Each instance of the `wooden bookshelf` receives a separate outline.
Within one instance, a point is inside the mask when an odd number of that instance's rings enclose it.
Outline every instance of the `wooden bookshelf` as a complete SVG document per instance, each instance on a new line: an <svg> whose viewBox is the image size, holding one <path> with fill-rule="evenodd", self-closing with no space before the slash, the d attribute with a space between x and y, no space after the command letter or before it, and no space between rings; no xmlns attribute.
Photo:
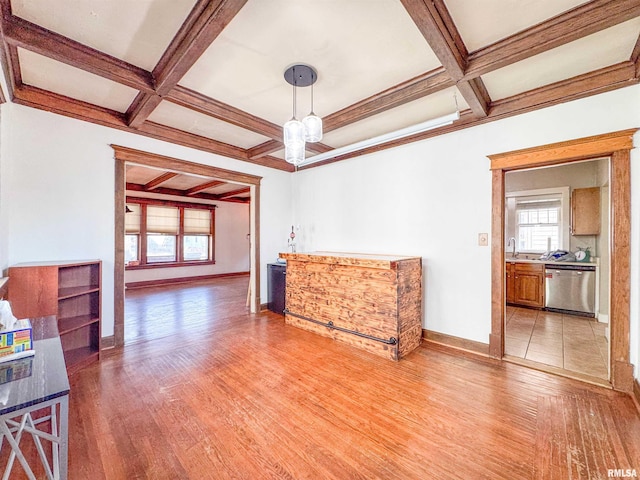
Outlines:
<svg viewBox="0 0 640 480"><path fill-rule="evenodd" d="M9 274L11 281L8 296L15 316L19 318L35 318L53 315L57 316L57 325L63 348L68 373L70 374L99 358L101 343L101 260L86 261L22 263L10 267Z"/></svg>

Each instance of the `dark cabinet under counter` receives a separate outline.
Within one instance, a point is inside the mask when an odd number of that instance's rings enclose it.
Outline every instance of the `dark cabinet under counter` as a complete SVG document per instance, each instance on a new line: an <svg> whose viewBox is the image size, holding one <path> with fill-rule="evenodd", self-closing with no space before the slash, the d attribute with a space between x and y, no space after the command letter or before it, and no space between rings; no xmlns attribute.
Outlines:
<svg viewBox="0 0 640 480"><path fill-rule="evenodd" d="M268 270L268 303L267 307L270 311L284 316L285 302L286 274L286 264L273 263L275 264L267 264Z"/></svg>

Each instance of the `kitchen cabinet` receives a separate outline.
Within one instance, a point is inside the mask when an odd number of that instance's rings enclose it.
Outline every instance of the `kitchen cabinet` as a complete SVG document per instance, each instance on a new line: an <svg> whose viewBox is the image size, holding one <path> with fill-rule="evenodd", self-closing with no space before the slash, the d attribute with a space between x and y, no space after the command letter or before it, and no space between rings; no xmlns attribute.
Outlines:
<svg viewBox="0 0 640 480"><path fill-rule="evenodd" d="M600 235L600 187L593 187L591 188L578 188L573 190L571 196L571 235Z"/></svg>
<svg viewBox="0 0 640 480"><path fill-rule="evenodd" d="M57 262L37 262L17 264L9 268L10 283L8 297L15 316L19 318L37 318L55 315L68 373L72 373L86 365L99 359L101 336L101 260L91 261Z"/></svg>
<svg viewBox="0 0 640 480"><path fill-rule="evenodd" d="M506 264L507 303L540 308L544 307L544 264L526 263L510 262Z"/></svg>
<svg viewBox="0 0 640 480"><path fill-rule="evenodd" d="M271 311L284 316L285 302L286 270L286 266L283 264L268 264L268 276L267 280L268 286L268 304L267 308Z"/></svg>
<svg viewBox="0 0 640 480"><path fill-rule="evenodd" d="M515 263L510 262L505 265L506 275L506 303L513 304L515 300Z"/></svg>

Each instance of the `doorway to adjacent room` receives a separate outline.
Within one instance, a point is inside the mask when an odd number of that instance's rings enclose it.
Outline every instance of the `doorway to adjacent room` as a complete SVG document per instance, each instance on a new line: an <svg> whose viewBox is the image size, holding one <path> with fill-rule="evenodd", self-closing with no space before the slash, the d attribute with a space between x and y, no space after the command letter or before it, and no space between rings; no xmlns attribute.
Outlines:
<svg viewBox="0 0 640 480"><path fill-rule="evenodd" d="M630 168L630 152L633 147L633 138L636 128L622 131L500 154L490 155L492 175L492 324L490 339L490 355L496 358L503 358L505 353L506 280L505 275L505 172L607 157L610 161L611 230L610 235L611 266L609 323L610 327L610 356L609 361L610 383L614 389L629 392L633 387L633 367L630 363L629 329L630 325L630 209L631 203Z"/></svg>
<svg viewBox="0 0 640 480"><path fill-rule="evenodd" d="M122 346L125 340L125 243L126 178L127 164L148 168L162 169L171 174L206 177L208 183L216 183L235 184L240 187L236 192L249 190L249 232L243 236L249 246L249 275L246 302L252 314L260 309L260 289L259 260L260 243L258 227L259 223L260 177L162 156L118 146L112 146L115 153L115 234L114 287L114 330L113 345ZM184 214L180 213L181 226ZM176 249L180 256L180 246ZM146 201L143 197L140 202Z"/></svg>
<svg viewBox="0 0 640 480"><path fill-rule="evenodd" d="M609 346L608 331L609 309L609 233L610 229L609 158L506 172L505 178L505 216L506 262L505 356L514 361L523 360L541 368L562 369L568 375L579 375L594 382L606 383L609 379ZM585 194L589 195L590 204L583 201Z"/></svg>

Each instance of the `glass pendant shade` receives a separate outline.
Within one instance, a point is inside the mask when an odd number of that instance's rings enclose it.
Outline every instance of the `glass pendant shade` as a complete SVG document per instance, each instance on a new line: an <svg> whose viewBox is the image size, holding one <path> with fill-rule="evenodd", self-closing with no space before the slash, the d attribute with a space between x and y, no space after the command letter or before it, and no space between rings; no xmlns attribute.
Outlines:
<svg viewBox="0 0 640 480"><path fill-rule="evenodd" d="M284 137L284 141L285 147L290 148L303 148L305 141L305 129L303 123L293 118L285 123L283 127Z"/></svg>
<svg viewBox="0 0 640 480"><path fill-rule="evenodd" d="M297 166L304 162L305 158L305 151L304 144L303 142L301 146L285 147L285 159L287 162Z"/></svg>
<svg viewBox="0 0 640 480"><path fill-rule="evenodd" d="M322 139L323 132L322 131L322 119L312 112L302 120L303 126L304 124L305 141L313 143L318 142Z"/></svg>

